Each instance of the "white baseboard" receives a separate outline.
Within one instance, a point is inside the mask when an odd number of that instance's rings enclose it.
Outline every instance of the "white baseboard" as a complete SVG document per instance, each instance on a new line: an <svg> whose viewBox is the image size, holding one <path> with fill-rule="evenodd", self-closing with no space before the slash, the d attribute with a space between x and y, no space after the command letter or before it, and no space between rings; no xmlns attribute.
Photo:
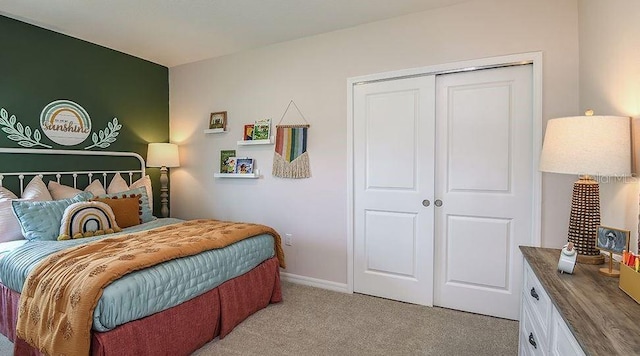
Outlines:
<svg viewBox="0 0 640 356"><path fill-rule="evenodd" d="M282 280L288 282L319 288L345 293L351 293L348 289L347 284L340 283L319 279L303 276L292 274L285 272L281 272L280 275Z"/></svg>

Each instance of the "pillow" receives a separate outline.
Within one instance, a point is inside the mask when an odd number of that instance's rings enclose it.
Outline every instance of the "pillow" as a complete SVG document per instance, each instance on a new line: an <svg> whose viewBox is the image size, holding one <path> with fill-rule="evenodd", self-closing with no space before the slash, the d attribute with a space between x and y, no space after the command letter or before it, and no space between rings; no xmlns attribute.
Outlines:
<svg viewBox="0 0 640 356"><path fill-rule="evenodd" d="M4 242L24 239L19 222L18 221L13 212L12 201L19 198L13 193L5 188L0 187L0 242ZM51 200L51 197L42 180L39 176L35 176L27 185L23 192L21 200L30 200L34 201Z"/></svg>
<svg viewBox="0 0 640 356"><path fill-rule="evenodd" d="M149 207L152 213L153 209L153 194L150 176L148 175L147 175L143 177L132 183L129 187L129 189L133 189L141 187L145 187L148 199L148 200Z"/></svg>
<svg viewBox="0 0 640 356"><path fill-rule="evenodd" d="M106 190L107 195L108 194L113 194L129 190L129 187L125 180L121 177L120 173L116 173L112 179Z"/></svg>
<svg viewBox="0 0 640 356"><path fill-rule="evenodd" d="M107 204L113 211L117 225L122 228L125 228L137 225L142 222L140 218L141 213L140 208L142 204L140 200L141 196L140 194L136 195L123 195L111 197L99 198L95 198L92 200Z"/></svg>
<svg viewBox="0 0 640 356"><path fill-rule="evenodd" d="M38 201L44 201L53 200L46 186L42 180L41 176L35 176L28 184L23 191L21 199L24 199Z"/></svg>
<svg viewBox="0 0 640 356"><path fill-rule="evenodd" d="M47 187L53 199L56 200L72 198L82 191L78 189L68 186L60 184L55 181L49 181ZM88 186L84 189L85 192L89 192L96 196L106 194L106 192L99 180L96 179Z"/></svg>
<svg viewBox="0 0 640 356"><path fill-rule="evenodd" d="M27 240L54 241L58 238L62 218L65 208L74 203L82 201L86 201L92 197L92 194L88 192L83 192L69 199L46 201L35 201L13 200L12 205L14 213L17 218L21 228L22 234Z"/></svg>
<svg viewBox="0 0 640 356"><path fill-rule="evenodd" d="M121 231L121 228L117 225L114 213L110 206L104 203L96 201L90 201L88 202L79 202L69 205L64 211L59 232L58 240L65 240L109 234Z"/></svg>
<svg viewBox="0 0 640 356"><path fill-rule="evenodd" d="M97 196L100 198L122 197L124 195L128 196L135 195L141 195L140 200L140 209L141 213L140 218L142 223L145 223L154 220L154 217L152 211L148 202L147 192L145 187L141 187L134 189L125 191L114 194L109 194Z"/></svg>

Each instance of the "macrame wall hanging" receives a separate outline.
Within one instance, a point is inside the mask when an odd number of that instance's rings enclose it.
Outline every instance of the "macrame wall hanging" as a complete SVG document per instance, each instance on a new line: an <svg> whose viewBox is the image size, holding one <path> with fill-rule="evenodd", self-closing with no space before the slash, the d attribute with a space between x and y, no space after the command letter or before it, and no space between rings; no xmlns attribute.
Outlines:
<svg viewBox="0 0 640 356"><path fill-rule="evenodd" d="M309 159L307 149L307 138L309 125L304 116L293 100L291 100L276 127L276 142L273 163L272 175L276 177L285 178L295 178L293 179L308 178L311 176ZM304 122L305 123L280 125L291 107L293 105Z"/></svg>

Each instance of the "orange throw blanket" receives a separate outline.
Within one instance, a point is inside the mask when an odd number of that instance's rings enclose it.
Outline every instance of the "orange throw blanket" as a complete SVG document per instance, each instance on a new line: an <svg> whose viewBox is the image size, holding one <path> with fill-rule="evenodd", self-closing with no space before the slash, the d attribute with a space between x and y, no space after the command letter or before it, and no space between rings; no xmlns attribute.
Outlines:
<svg viewBox="0 0 640 356"><path fill-rule="evenodd" d="M17 327L17 336L47 355L89 355L93 312L104 288L113 281L129 273L173 259L197 254L204 251L224 247L246 238L262 234L271 234L274 238L276 255L282 268L286 267L279 235L272 228L258 224L236 223L213 220L193 220L137 233L104 239L64 250L49 256L36 266L28 277L22 290Z"/></svg>

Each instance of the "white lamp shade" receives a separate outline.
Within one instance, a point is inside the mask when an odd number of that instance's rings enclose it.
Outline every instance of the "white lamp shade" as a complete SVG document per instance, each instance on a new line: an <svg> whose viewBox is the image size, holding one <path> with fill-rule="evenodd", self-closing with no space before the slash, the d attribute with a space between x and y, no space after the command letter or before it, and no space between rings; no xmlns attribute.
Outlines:
<svg viewBox="0 0 640 356"><path fill-rule="evenodd" d="M548 121L540 161L540 170L544 172L599 176L631 176L631 168L630 118L626 117L604 116L578 116L553 119Z"/></svg>
<svg viewBox="0 0 640 356"><path fill-rule="evenodd" d="M151 143L148 145L147 160L147 167L180 167L178 147L176 144L166 143Z"/></svg>

